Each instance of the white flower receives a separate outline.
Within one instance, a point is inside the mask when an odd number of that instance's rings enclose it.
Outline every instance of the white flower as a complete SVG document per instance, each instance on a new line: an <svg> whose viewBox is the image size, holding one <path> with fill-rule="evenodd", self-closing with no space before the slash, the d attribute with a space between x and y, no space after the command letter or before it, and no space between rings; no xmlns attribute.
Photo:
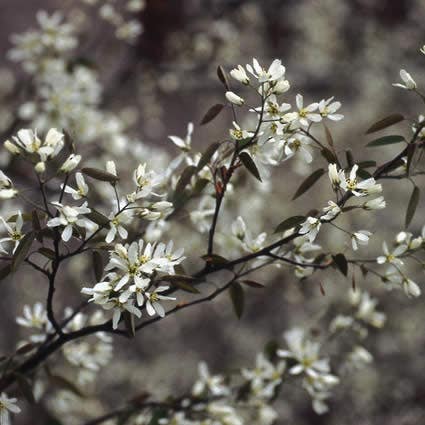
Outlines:
<svg viewBox="0 0 425 425"><path fill-rule="evenodd" d="M113 209L109 216L110 222L110 228L105 238L106 243L111 243L115 239L117 232L121 238L125 240L128 236L128 233L126 229L123 225L128 225L132 222L133 218L132 212L128 210L120 211L116 202L115 201Z"/></svg>
<svg viewBox="0 0 425 425"><path fill-rule="evenodd" d="M373 234L372 233L366 230L359 230L361 231L354 232L351 236L351 238L353 250L357 250L359 244L362 245L367 245L369 241L369 237Z"/></svg>
<svg viewBox="0 0 425 425"><path fill-rule="evenodd" d="M81 160L81 155L71 154L70 155L65 161L60 168L60 171L65 173L69 173L77 167Z"/></svg>
<svg viewBox="0 0 425 425"><path fill-rule="evenodd" d="M160 286L156 288L151 292L145 292L146 300L146 310L149 316L153 316L156 312L160 317L165 317L165 311L163 307L160 303L161 300L176 300L176 297L164 296L159 293L169 290L169 286Z"/></svg>
<svg viewBox="0 0 425 425"><path fill-rule="evenodd" d="M377 299L371 297L368 292L361 292L358 290L350 292L351 299L351 303L357 306L357 311L355 315L356 318L361 320L368 324L377 328L381 328L384 324L386 320L386 314L376 311L376 307L378 302Z"/></svg>
<svg viewBox="0 0 425 425"><path fill-rule="evenodd" d="M380 264L390 263L398 266L403 265L403 262L399 257L406 252L407 248L408 247L404 245L400 245L395 248L393 252L390 252L388 248L387 244L384 240L383 244L383 248L384 256L379 256L377 259L377 263Z"/></svg>
<svg viewBox="0 0 425 425"><path fill-rule="evenodd" d="M18 211L15 223L11 222L10 224L6 222L3 217L0 217L0 220L8 233L8 237L0 239L0 251L1 249L1 245L6 242L14 242L14 247L12 253L14 253L18 246L20 242L25 235L22 231L23 224L23 220L21 211Z"/></svg>
<svg viewBox="0 0 425 425"><path fill-rule="evenodd" d="M328 175L333 187L336 188L341 184L341 181L345 179L344 173L342 170L338 171L337 169L337 165L335 164L329 164L328 169Z"/></svg>
<svg viewBox="0 0 425 425"><path fill-rule="evenodd" d="M64 134L59 132L55 128L51 128L48 132L44 141L40 140L36 133L30 129L22 129L17 132L17 136L14 136L13 138L17 147L30 154L35 154L39 155L41 161L44 162L48 159L57 156L63 147L64 145Z"/></svg>
<svg viewBox="0 0 425 425"><path fill-rule="evenodd" d="M393 86L396 87L402 88L408 90L415 90L417 86L415 81L407 71L401 68L400 73L400 77L404 84L398 83L394 83Z"/></svg>
<svg viewBox="0 0 425 425"><path fill-rule="evenodd" d="M73 230L73 226L78 226L86 228L88 230L93 230L93 223L87 219L79 216L87 214L91 212L90 208L87 208L87 204L86 202L79 207L74 207L63 205L57 202L51 202L58 210L60 214L59 217L51 218L47 223L47 227L53 227L64 226L61 236L63 241L68 242L72 236Z"/></svg>
<svg viewBox="0 0 425 425"><path fill-rule="evenodd" d="M10 199L14 197L15 197L18 192L13 186L12 182L0 169L0 199Z"/></svg>
<svg viewBox="0 0 425 425"><path fill-rule="evenodd" d="M384 199L384 197L380 196L376 198L371 200L366 201L363 205L363 208L367 210L375 210L382 209L386 207L386 203Z"/></svg>
<svg viewBox="0 0 425 425"><path fill-rule="evenodd" d="M421 295L421 290L419 286L412 280L407 278L403 278L402 282L402 286L407 296L410 296L417 297Z"/></svg>
<svg viewBox="0 0 425 425"><path fill-rule="evenodd" d="M233 69L230 71L230 75L236 80L245 85L248 85L250 81L250 79L245 70L241 65L238 65L238 67Z"/></svg>
<svg viewBox="0 0 425 425"><path fill-rule="evenodd" d="M301 94L296 94L296 104L299 112L291 112L284 115L283 120L286 122L290 122L294 125L300 124L301 126L308 127L311 121L316 123L321 121L322 117L319 113L315 112L318 108L318 103L313 103L305 107L303 97Z"/></svg>
<svg viewBox="0 0 425 425"><path fill-rule="evenodd" d="M10 419L10 413L20 413L21 409L17 406L17 399L15 398L9 398L5 393L1 393L0 396L0 424L3 425L9 425L11 424Z"/></svg>
<svg viewBox="0 0 425 425"><path fill-rule="evenodd" d="M332 201L328 201L328 206L323 208L323 211L327 214L325 214L320 217L321 220L330 220L334 219L337 215L341 213L341 209L336 203Z"/></svg>
<svg viewBox="0 0 425 425"><path fill-rule="evenodd" d="M346 191L350 191L353 195L358 196L365 196L371 194L378 193L382 191L382 185L376 183L375 179L371 177L367 179L360 182L358 181L357 176L358 165L356 163L351 170L348 178L343 178L339 186Z"/></svg>
<svg viewBox="0 0 425 425"><path fill-rule="evenodd" d="M280 60L275 59L267 70L260 66L260 65L255 57L253 60L253 66L249 65L251 64L246 65L247 70L257 79L259 83L272 82L280 79L284 77L286 71L284 66L282 65Z"/></svg>
<svg viewBox="0 0 425 425"><path fill-rule="evenodd" d="M16 322L21 326L30 328L43 329L47 323L47 314L42 303L38 302L33 306L33 310L29 305L25 305L23 309L23 317L17 317Z"/></svg>
<svg viewBox="0 0 425 425"><path fill-rule="evenodd" d="M173 135L169 136L169 138L176 146L182 150L182 151L187 152L191 150L191 145L193 130L194 128L193 123L189 122L187 126L187 133L185 138L183 139L177 136L173 136Z"/></svg>
<svg viewBox="0 0 425 425"><path fill-rule="evenodd" d="M220 375L211 375L208 368L207 364L205 362L201 362L198 367L199 378L194 385L191 393L195 396L201 396L204 392L208 392L215 396L225 396L229 394L229 389L224 383L224 378Z"/></svg>
<svg viewBox="0 0 425 425"><path fill-rule="evenodd" d="M235 122L233 122L233 126L234 128L229 130L230 136L235 140L241 140L253 137L254 133L244 130L242 130L240 126Z"/></svg>
<svg viewBox="0 0 425 425"><path fill-rule="evenodd" d="M304 373L313 380L319 379L324 379L325 381L337 383L339 378L330 374L329 359L319 359L320 343L307 340L304 329L298 328L285 332L284 337L288 346L288 350L282 350L280 348L277 352L278 356L284 358L294 358L298 363L289 369L289 373L293 375Z"/></svg>
<svg viewBox="0 0 425 425"><path fill-rule="evenodd" d="M321 222L319 219L312 217L308 217L304 223L302 225L299 231L299 233L303 235L306 234L310 242L313 242L316 238L321 226Z"/></svg>
<svg viewBox="0 0 425 425"><path fill-rule="evenodd" d="M77 185L77 189L75 189L69 186L66 186L64 190L67 193L71 194L72 198L75 200L79 200L87 196L89 189L82 174L83 173L76 172L75 177Z"/></svg>
<svg viewBox="0 0 425 425"><path fill-rule="evenodd" d="M337 101L333 102L334 97L332 97L326 100L321 100L318 105L319 112L322 117L327 118L334 121L338 121L343 119L345 115L339 114L334 113L341 108L341 103Z"/></svg>
<svg viewBox="0 0 425 425"><path fill-rule="evenodd" d="M227 91L225 94L226 99L231 103L237 105L237 106L241 106L245 103L244 99L233 92L231 91Z"/></svg>
<svg viewBox="0 0 425 425"><path fill-rule="evenodd" d="M303 158L307 163L312 163L313 157L308 147L310 146L311 142L309 138L305 136L300 134L290 138L286 141L284 151L287 159L292 157L295 153L300 152Z"/></svg>
<svg viewBox="0 0 425 425"><path fill-rule="evenodd" d="M246 238L245 237L247 230L246 224L241 216L238 216L236 220L232 222L231 230L232 228L232 234L238 239L242 241Z"/></svg>
<svg viewBox="0 0 425 425"><path fill-rule="evenodd" d="M133 175L133 180L137 187L135 192L131 194L127 195L127 197L130 202L134 202L139 199L147 197L151 195L156 195L153 191L154 187L160 185L162 181L162 177L153 171L146 171L146 163L144 164L140 164L134 172Z"/></svg>

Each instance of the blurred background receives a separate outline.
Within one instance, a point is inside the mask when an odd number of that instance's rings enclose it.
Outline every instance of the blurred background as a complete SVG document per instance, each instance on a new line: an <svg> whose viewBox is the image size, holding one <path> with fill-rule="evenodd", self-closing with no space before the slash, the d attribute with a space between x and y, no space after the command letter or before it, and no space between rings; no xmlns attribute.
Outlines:
<svg viewBox="0 0 425 425"><path fill-rule="evenodd" d="M159 149L175 153L167 135L174 134L184 137L189 120L195 123L193 145L201 151L210 143L227 135L232 115L223 113L213 124L202 127L198 124L210 106L224 101L224 91L216 76L216 67L221 64L227 70L238 64L247 64L254 56L266 65L278 57L286 67L291 90L287 95L292 103L296 93L302 93L308 103L333 96L343 104L344 121L330 126L339 151L351 149L356 159L384 161L397 151L397 147L382 151L365 151L365 130L374 122L390 113L401 112L413 120L424 110L421 100L390 85L399 81L399 68L407 68L420 86L425 80L422 72L425 60L418 50L425 42L425 3L421 0L400 1L384 0L256 0L147 0L144 9L136 15L144 30L131 45L117 41L108 23L99 18L89 1L65 0L0 0L0 68L4 86L10 70L15 77L7 102L2 104L0 123L6 137L16 129L13 115L20 102L19 93L28 78L17 65L8 59L10 34L23 32L34 26L36 10L63 10L83 28L77 59L95 68L104 87L99 107L114 111L128 121L128 134L143 141L149 151ZM327 294L322 297L315 278L299 282L291 272L280 270L260 277L268 281L265 291L247 291L246 314L240 321L236 319L226 295L210 304L180 313L145 329L135 340L115 340L115 360L104 370L95 392L101 394L103 405L89 406L100 414L121 404L136 393L148 390L160 396L189 388L196 375L195 364L205 359L216 373L252 363L256 353L272 338L279 338L284 330L300 324L320 328L322 313L340 305L350 284L334 273L321 275ZM410 300L399 292L382 290L381 283L369 277L363 282L359 275L358 286L380 293L381 309L389 315L386 330L370 337L373 341L375 363L342 383L332 401L330 413L322 417L315 415L302 389L284 388L276 406L280 414L279 424L366 425L380 423L403 425L425 424L425 375L423 364L425 349L425 304L422 298ZM312 169L288 162L274 175L273 193L267 195L282 200L263 216L277 224L283 218L327 201L325 189L312 192L293 204L287 201L301 180ZM1 347L13 346L20 338L14 319L24 305L44 298L45 284L22 272L0 301L2 316ZM364 254L379 253L382 239L390 240L402 226L409 185L388 183L388 189L384 194L390 207L385 213L357 218L357 222L377 231L377 238ZM60 288L58 299L63 305L78 304L84 265L79 264L68 286ZM15 419L17 424L46 424L46 412L42 408L35 417L32 409ZM418 213L410 231L419 234L423 223L423 215ZM399 124L398 132L407 136L412 132L408 124ZM340 243L330 234L325 236L328 248ZM379 226L393 230L393 234L379 233ZM266 202L260 199L258 209L265 209Z"/></svg>

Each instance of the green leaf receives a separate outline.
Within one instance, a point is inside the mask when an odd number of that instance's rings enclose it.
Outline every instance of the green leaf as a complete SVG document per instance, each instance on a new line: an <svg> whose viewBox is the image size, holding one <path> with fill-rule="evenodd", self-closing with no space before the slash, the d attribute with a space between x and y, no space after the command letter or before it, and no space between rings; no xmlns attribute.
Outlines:
<svg viewBox="0 0 425 425"><path fill-rule="evenodd" d="M323 148L322 150L321 148L321 155L326 159L329 164L335 163L338 164L338 160L335 155L331 150L327 148Z"/></svg>
<svg viewBox="0 0 425 425"><path fill-rule="evenodd" d="M346 257L341 253L337 254L332 256L334 263L338 269L343 275L347 276L348 272L348 263Z"/></svg>
<svg viewBox="0 0 425 425"><path fill-rule="evenodd" d="M92 257L93 265L94 276L96 280L96 282L100 282L102 278L104 270L104 264L102 255L97 251L93 251Z"/></svg>
<svg viewBox="0 0 425 425"><path fill-rule="evenodd" d="M12 268L13 271L17 271L16 270L19 266L25 259L28 253L35 238L35 233L33 232L28 232L22 239L19 243L19 244L14 254Z"/></svg>
<svg viewBox="0 0 425 425"><path fill-rule="evenodd" d="M108 226L110 221L109 218L108 218L99 212L93 209L91 209L91 212L85 215L85 217L102 227L104 227Z"/></svg>
<svg viewBox="0 0 425 425"><path fill-rule="evenodd" d="M346 154L346 158L348 167L353 167L354 163L355 163L353 155L351 150L349 149L348 148L345 152Z"/></svg>
<svg viewBox="0 0 425 425"><path fill-rule="evenodd" d="M199 280L191 276L183 275L165 275L167 276L162 276L157 280L162 281L164 281L168 282L177 287L187 292L188 292L197 294L201 292L198 289L191 285L191 283L197 282Z"/></svg>
<svg viewBox="0 0 425 425"><path fill-rule="evenodd" d="M293 216L289 218L280 223L276 228L274 232L275 233L282 233L285 231L295 227L301 224L306 220L304 216Z"/></svg>
<svg viewBox="0 0 425 425"><path fill-rule="evenodd" d="M405 141L404 137L399 135L388 135L390 136L385 136L374 140L370 142L365 146L369 147L377 147L392 144L400 143Z"/></svg>
<svg viewBox="0 0 425 425"><path fill-rule="evenodd" d="M209 180L204 178L201 178L196 181L196 182L193 189L193 194L196 195L201 194L204 189L210 181Z"/></svg>
<svg viewBox="0 0 425 425"><path fill-rule="evenodd" d="M10 262L9 264L8 264L0 269L0 281L4 279L10 274L12 270L12 266Z"/></svg>
<svg viewBox="0 0 425 425"><path fill-rule="evenodd" d="M367 171L361 168L359 168L357 172L358 175L363 179L367 179L373 176Z"/></svg>
<svg viewBox="0 0 425 425"><path fill-rule="evenodd" d="M413 218L417 208L420 196L420 189L416 186L415 186L412 192L408 205L405 218L405 227L407 228L411 222Z"/></svg>
<svg viewBox="0 0 425 425"><path fill-rule="evenodd" d="M396 113L388 116L378 121L371 126L366 132L366 134L370 134L374 132L379 131L393 125L402 121L405 119L404 116L398 113Z"/></svg>
<svg viewBox="0 0 425 425"><path fill-rule="evenodd" d="M230 91L230 86L228 80L227 75L223 67L221 65L217 67L217 75L219 79L228 91L229 89Z"/></svg>
<svg viewBox="0 0 425 425"><path fill-rule="evenodd" d="M81 170L83 174L84 174L96 180L112 183L118 182L119 178L119 177L111 173L96 168L86 167Z"/></svg>
<svg viewBox="0 0 425 425"><path fill-rule="evenodd" d="M210 122L216 118L221 112L223 110L224 106L223 104L215 104L209 109L203 117L200 123L200 125L204 125Z"/></svg>
<svg viewBox="0 0 425 425"><path fill-rule="evenodd" d="M215 142L210 145L205 151L202 155L197 165L197 170L199 171L201 170L207 165L214 154L220 146L220 142Z"/></svg>
<svg viewBox="0 0 425 425"><path fill-rule="evenodd" d="M133 338L135 337L136 333L135 324L135 320L134 315L129 312L125 311L122 316L124 321L125 327L129 336Z"/></svg>
<svg viewBox="0 0 425 425"><path fill-rule="evenodd" d="M201 258L206 262L212 264L225 264L229 261L227 259L219 255L213 254L209 254L201 256Z"/></svg>
<svg viewBox="0 0 425 425"><path fill-rule="evenodd" d="M360 167L358 168L367 168L376 167L376 161L370 160L366 161L361 161L356 164Z"/></svg>
<svg viewBox="0 0 425 425"><path fill-rule="evenodd" d="M242 287L238 282L234 282L231 286L229 290L230 297L232 302L233 306L236 316L240 319L243 313L245 300L244 299L244 292Z"/></svg>
<svg viewBox="0 0 425 425"><path fill-rule="evenodd" d="M325 134L328 145L332 148L334 147L334 143L332 135L329 129L325 123L323 121L324 131L325 129Z"/></svg>
<svg viewBox="0 0 425 425"><path fill-rule="evenodd" d="M278 348L279 350L280 344L275 340L269 340L264 347L264 350L263 350L266 356L270 361L274 361L276 359Z"/></svg>
<svg viewBox="0 0 425 425"><path fill-rule="evenodd" d="M18 348L15 353L17 355L23 355L27 354L36 348L40 344L35 344L30 342L23 345Z"/></svg>
<svg viewBox="0 0 425 425"><path fill-rule="evenodd" d="M197 167L193 166L187 166L183 171L177 183L175 192L178 193L182 192L190 182L190 181L192 177L196 172L197 171Z"/></svg>
<svg viewBox="0 0 425 425"><path fill-rule="evenodd" d="M17 379L18 386L23 396L30 404L34 404L36 401L34 397L33 391L31 383L27 377L19 373L14 373Z"/></svg>
<svg viewBox="0 0 425 425"><path fill-rule="evenodd" d="M263 289L264 287L264 285L252 280L243 280L239 282L243 284L255 289Z"/></svg>
<svg viewBox="0 0 425 425"><path fill-rule="evenodd" d="M409 176L411 164L415 153L416 147L417 145L413 143L414 144L409 144L407 147L407 155L406 172Z"/></svg>
<svg viewBox="0 0 425 425"><path fill-rule="evenodd" d="M321 169L316 170L303 181L297 190L292 199L293 200L297 199L299 197L310 189L321 177L325 172L324 168L319 168Z"/></svg>
<svg viewBox="0 0 425 425"><path fill-rule="evenodd" d="M239 157L242 163L249 172L257 179L261 182L262 181L257 167L252 158L248 153L244 151L239 154Z"/></svg>
<svg viewBox="0 0 425 425"><path fill-rule="evenodd" d="M238 140L238 150L241 151L243 149L253 140L252 137L249 137L244 139Z"/></svg>

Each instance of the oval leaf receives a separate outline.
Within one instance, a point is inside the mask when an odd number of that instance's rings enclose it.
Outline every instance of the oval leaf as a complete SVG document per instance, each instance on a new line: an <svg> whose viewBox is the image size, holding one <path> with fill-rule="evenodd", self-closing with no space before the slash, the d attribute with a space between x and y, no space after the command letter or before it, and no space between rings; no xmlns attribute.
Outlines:
<svg viewBox="0 0 425 425"><path fill-rule="evenodd" d="M197 167L193 166L189 166L184 169L176 186L176 193L182 192L189 183L192 177L195 173L197 171Z"/></svg>
<svg viewBox="0 0 425 425"><path fill-rule="evenodd" d="M10 274L12 270L12 266L11 264L7 264L6 266L1 268L0 271L0 281L4 279Z"/></svg>
<svg viewBox="0 0 425 425"><path fill-rule="evenodd" d="M208 110L202 119L200 123L200 125L204 125L210 122L216 118L220 113L223 110L224 106L223 104L215 104Z"/></svg>
<svg viewBox="0 0 425 425"><path fill-rule="evenodd" d="M366 134L370 134L374 132L379 131L404 120L404 116L398 113L394 114L392 114L378 121L371 126L366 132Z"/></svg>
<svg viewBox="0 0 425 425"><path fill-rule="evenodd" d="M334 163L339 164L338 160L334 153L329 149L328 148L325 148L321 149L321 155L325 158L327 162L331 164Z"/></svg>
<svg viewBox="0 0 425 425"><path fill-rule="evenodd" d="M370 142L365 146L369 147L374 147L381 146L403 142L405 141L404 137L399 135L392 135L388 136L385 136L374 140Z"/></svg>
<svg viewBox="0 0 425 425"><path fill-rule="evenodd" d="M325 170L321 168L315 171L304 180L299 187L291 200L295 200L311 188L321 177L325 172Z"/></svg>
<svg viewBox="0 0 425 425"><path fill-rule="evenodd" d="M93 209L92 208L91 212L85 215L87 218L100 226L104 227L109 225L109 221L111 221L105 216L99 212Z"/></svg>
<svg viewBox="0 0 425 425"><path fill-rule="evenodd" d="M23 237L18 246L15 252L13 259L12 269L14 272L25 259L35 238L35 233L33 232L29 232Z"/></svg>
<svg viewBox="0 0 425 425"><path fill-rule="evenodd" d="M225 258L219 255L213 254L209 254L211 255L203 255L201 258L208 263L213 264L224 264L228 262L229 261Z"/></svg>
<svg viewBox="0 0 425 425"><path fill-rule="evenodd" d="M236 316L240 319L243 313L244 307L244 292L242 287L238 282L234 282L231 286L229 291L231 299Z"/></svg>
<svg viewBox="0 0 425 425"><path fill-rule="evenodd" d="M94 274L95 278L97 282L100 282L102 278L104 270L104 264L102 255L97 251L93 251L92 257Z"/></svg>
<svg viewBox="0 0 425 425"><path fill-rule="evenodd" d="M257 179L261 182L262 181L257 167L250 155L246 152L244 151L239 154L239 157L242 163L249 172Z"/></svg>
<svg viewBox="0 0 425 425"><path fill-rule="evenodd" d="M217 75L219 79L228 91L230 88L228 80L227 75L223 67L221 65L217 67Z"/></svg>
<svg viewBox="0 0 425 425"><path fill-rule="evenodd" d="M220 146L220 142L216 142L212 144L211 144L202 155L197 165L197 170L200 170L206 166L214 154Z"/></svg>
<svg viewBox="0 0 425 425"><path fill-rule="evenodd" d="M243 280L239 282L252 288L259 289L263 289L264 287L264 285L252 280Z"/></svg>
<svg viewBox="0 0 425 425"><path fill-rule="evenodd" d="M407 228L411 222L414 216L419 200L420 195L420 191L418 187L416 186L415 186L412 192L408 205L405 218L405 227Z"/></svg>
<svg viewBox="0 0 425 425"><path fill-rule="evenodd" d="M295 227L299 225L305 221L305 217L303 216L294 216L285 220L278 225L274 233L281 233L285 231Z"/></svg>
<svg viewBox="0 0 425 425"><path fill-rule="evenodd" d="M348 263L344 254L340 253L332 256L334 263L337 267L340 272L345 276L347 276L348 272Z"/></svg>
<svg viewBox="0 0 425 425"><path fill-rule="evenodd" d="M95 168L86 167L81 170L83 174L84 174L96 180L113 183L117 182L120 178L111 173Z"/></svg>

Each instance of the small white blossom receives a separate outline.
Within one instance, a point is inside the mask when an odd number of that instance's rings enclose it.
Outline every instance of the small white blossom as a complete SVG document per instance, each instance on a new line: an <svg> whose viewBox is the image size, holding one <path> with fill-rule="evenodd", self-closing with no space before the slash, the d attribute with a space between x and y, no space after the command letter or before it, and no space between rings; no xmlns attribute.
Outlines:
<svg viewBox="0 0 425 425"><path fill-rule="evenodd" d="M1 393L0 396L0 421L1 425L11 425L10 417L10 413L20 413L21 409L17 406L17 399L15 398L9 398L5 393Z"/></svg>
<svg viewBox="0 0 425 425"><path fill-rule="evenodd" d="M313 242L316 238L321 226L321 221L318 219L314 217L308 217L304 223L302 225L299 231L300 235L307 235L308 238L310 242Z"/></svg>
<svg viewBox="0 0 425 425"><path fill-rule="evenodd" d="M245 103L244 99L233 92L231 91L227 91L225 94L226 99L231 103L237 105L237 106L241 106Z"/></svg>
<svg viewBox="0 0 425 425"><path fill-rule="evenodd" d="M360 230L356 232L354 232L351 236L352 246L353 250L357 250L358 249L358 245L367 245L369 241L369 239L372 234L372 233L366 230Z"/></svg>
<svg viewBox="0 0 425 425"><path fill-rule="evenodd" d="M402 88L408 90L415 90L417 86L415 81L407 71L401 68L400 73L400 77L404 84L398 83L394 83L393 86L396 87Z"/></svg>
<svg viewBox="0 0 425 425"><path fill-rule="evenodd" d="M60 168L60 171L65 173L69 173L77 167L80 162L82 158L81 155L71 154L70 155L65 161Z"/></svg>

